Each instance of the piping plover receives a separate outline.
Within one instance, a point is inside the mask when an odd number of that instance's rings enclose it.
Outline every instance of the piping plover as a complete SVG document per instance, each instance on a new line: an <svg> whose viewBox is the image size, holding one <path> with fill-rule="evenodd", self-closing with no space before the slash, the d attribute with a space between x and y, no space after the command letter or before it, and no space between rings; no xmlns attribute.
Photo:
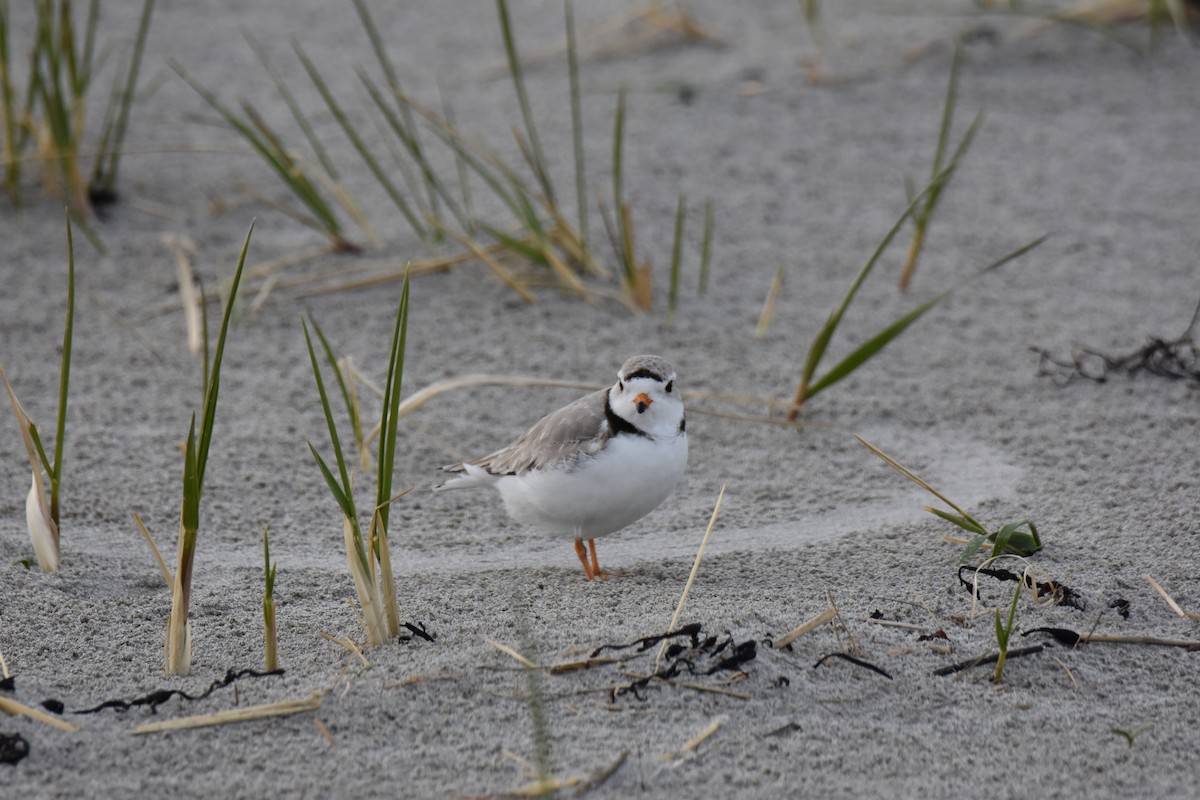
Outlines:
<svg viewBox="0 0 1200 800"><path fill-rule="evenodd" d="M677 485L685 470L688 450L684 409L672 366L659 356L642 355L629 358L619 371L615 385L587 395L547 415L508 446L482 458L443 468L459 474L437 490L493 486L500 492L510 518L555 536L574 538L575 549L589 580L608 577L599 567L594 539L630 525L657 507Z"/></svg>

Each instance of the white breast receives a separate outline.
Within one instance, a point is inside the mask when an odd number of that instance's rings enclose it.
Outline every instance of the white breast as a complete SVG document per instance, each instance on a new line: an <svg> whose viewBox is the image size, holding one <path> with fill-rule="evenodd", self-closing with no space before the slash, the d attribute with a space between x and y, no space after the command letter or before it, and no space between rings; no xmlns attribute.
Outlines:
<svg viewBox="0 0 1200 800"><path fill-rule="evenodd" d="M624 528L652 511L670 494L684 474L687 458L687 439L685 433L669 438L652 439L634 435L621 435L610 440L604 450L572 471L557 470L535 471L499 478L494 485L500 491L510 516L517 521L555 535L570 538L596 538Z"/></svg>

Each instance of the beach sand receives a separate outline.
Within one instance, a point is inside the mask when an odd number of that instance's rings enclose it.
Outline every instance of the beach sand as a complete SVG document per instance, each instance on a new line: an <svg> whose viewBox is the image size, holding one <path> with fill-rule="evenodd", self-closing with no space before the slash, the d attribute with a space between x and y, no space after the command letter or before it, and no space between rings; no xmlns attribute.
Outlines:
<svg viewBox="0 0 1200 800"><path fill-rule="evenodd" d="M868 438L992 527L1032 519L1046 546L1026 562L1038 579L1070 587L1080 608L1020 597L1015 626L1200 641L1195 622L1175 615L1145 580L1149 573L1186 609L1200 612L1196 385L1154 376L1064 383L1040 375L1036 346L1066 357L1077 345L1117 354L1184 333L1199 300L1196 211L1200 204L1198 51L1170 31L1147 58L1109 37L1072 25L1032 30L1028 18L962 16L971 3L835 4L819 82L812 69L817 53L796 2L688 3L714 41L632 40L606 54L589 34L627 6L577 3L589 188L611 206L610 158L617 89L627 87L624 190L636 224L637 250L654 261L654 310L634 314L612 300L581 301L544 287L528 305L476 262L413 278L404 395L442 379L483 372L609 384L627 355L659 352L678 368L680 388L790 399L812 338L905 205L905 181L929 176L956 32L974 30L964 50L953 143L982 109L987 117L934 217L911 291L895 290L911 229L906 227L861 290L831 344L824 369L905 312L1037 236L1052 236L1026 257L955 291L870 363L806 404L799 429L704 414L705 409L762 417L759 407L692 401L688 476L651 516L598 543L601 563L625 576L588 584L568 541L545 539L508 520L494 492L432 494L439 466L499 448L579 390L493 387L443 393L402 422L395 486L415 488L393 510L392 551L402 618L433 635L367 649L357 619L338 512L306 445L330 453L299 320L309 314L368 377L382 384L400 283L310 295L376 258L396 267L429 254L345 143L290 51L295 35L383 153L352 67L376 68L351 3L159 3L114 205L94 225L107 250L102 255L75 229L78 296L62 501L62 572L47 576L18 562L33 555L23 517L30 472L12 415L0 411L0 646L21 703L61 700L74 734L23 718L0 717L0 731L27 739L29 756L0 770L0 794L13 797L438 797L507 794L549 773L593 782L585 797L1183 797L1194 789L1200 710L1195 653L1181 648L1092 642L1074 648L1014 631L1012 648L1043 644L1043 651L1009 661L997 686L987 665L940 677L934 671L996 650L994 608L1007 609L1015 584L981 576L977 601L957 575L962 547L942 540L956 529L920 509L935 500L888 468L852 437ZM227 282L253 218L248 268L323 248L323 238L246 192L289 200L273 175L166 64L172 58L230 105L244 95L281 131L295 128L240 32L249 29L286 73L381 239L362 256L322 254L278 273L321 280L274 288L259 308L251 281L229 338L201 515L192 597L193 665L188 678L164 676L162 649L171 596L130 516L139 512L172 562L187 422L200 403L202 362L188 351L167 234L192 237L196 272L211 293ZM509 130L520 123L493 5L420 1L374 12L409 93L436 107L440 82L462 128L520 164ZM62 208L29 180L26 208L0 205L0 360L24 405L46 431L53 430L67 267ZM561 4L529 1L512 8L538 130L565 207L575 209L565 57L550 51L563 39ZM726 498L680 622L701 626L693 672L646 685L658 646L602 651L613 663L531 676L489 639L551 665L666 632L721 486ZM268 525L277 571L280 676L245 676L201 699L78 715L79 710L168 688L198 695L230 670L263 669L261 532ZM140 724L317 693L321 707L295 716L168 733L132 734ZM681 192L688 208L678 310L666 316L674 210ZM697 291L704 200L713 198L716 221L709 291ZM754 335L764 298L781 263L787 276L768 333ZM768 644L830 606L841 616L780 650ZM590 229L595 251L615 265L593 201ZM105 9L104 30L127 30L137 9ZM756 657L726 670L713 667L750 642ZM508 222L477 184L479 213ZM828 653L853 653L887 675L836 657L813 666ZM321 633L358 642L369 665ZM1114 29L1144 43L1144 27Z"/></svg>

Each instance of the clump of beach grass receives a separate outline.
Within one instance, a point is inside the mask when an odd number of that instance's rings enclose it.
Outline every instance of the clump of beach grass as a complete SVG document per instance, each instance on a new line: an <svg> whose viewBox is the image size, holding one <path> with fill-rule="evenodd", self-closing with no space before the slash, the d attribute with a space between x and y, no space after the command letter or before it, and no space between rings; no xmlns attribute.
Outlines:
<svg viewBox="0 0 1200 800"><path fill-rule="evenodd" d="M515 30L506 0L496 2L507 66L520 119L512 133L523 164L504 159L492 148L466 133L455 123L450 101L442 94L440 113L406 93L365 1L354 0L354 5L383 79L379 80L360 67L356 71L376 124L392 158L389 165L375 153L354 109L330 87L335 85L297 41L292 43L295 56L358 159L379 184L411 231L432 249L449 240L458 244L527 302L536 300L531 288L547 281L526 267L546 268L552 284L575 298L606 295L584 282L589 278L612 278L589 235L587 174L583 144L583 109L572 3L565 3L566 52L575 181L574 209L568 210L549 166L531 103ZM276 173L303 210L285 206L281 209L324 234L337 250L355 250L336 211L340 207L366 232L370 222L339 181L339 169L313 131L313 125L257 42L248 38L308 144L301 149L285 132L269 128L258 110L246 100L237 114L175 64L171 66L200 94ZM623 195L625 89L618 91L613 119L612 210L599 206L619 267L620 301L631 308L650 309L653 303L650 261L635 250L634 211ZM670 262L668 314L678 307L687 198L679 195ZM482 185L509 218L479 217L475 211L472 184ZM711 201L706 207L701 269L701 293L706 289L713 226ZM448 174L436 155L452 156L455 174Z"/></svg>
<svg viewBox="0 0 1200 800"><path fill-rule="evenodd" d="M73 240L70 215L68 211L66 219L68 261L68 280L67 303L60 362L58 407L52 461L48 456L37 425L22 408L1 364L0 379L4 383L16 417L32 473L31 487L26 502L27 525L39 567L44 572L58 572L60 565L60 506L73 335L75 302L75 274ZM42 472L49 478L50 489L48 498Z"/></svg>
<svg viewBox="0 0 1200 800"><path fill-rule="evenodd" d="M3 134L4 188L16 206L22 203L22 165L32 160L41 166L43 182L49 193L66 197L74 212L86 215L93 206L116 200L116 183L155 0L144 1L129 58L117 71L91 156L92 166L89 177L84 163L89 154L85 147L88 99L98 79L104 55L96 55L100 1L89 0L81 27L70 0L36 0L31 4L35 16L34 37L25 66L28 76L23 97L14 84L15 62L8 33L14 26L9 2L2 0L0 4L0 112Z"/></svg>
<svg viewBox="0 0 1200 800"><path fill-rule="evenodd" d="M224 349L247 253L254 227L252 223L244 241L226 300L216 346L210 366L206 348L204 392L199 429L193 412L184 452L183 494L178 541L176 570L173 577L165 574L172 586L172 605L165 644L165 664L167 673L182 676L188 675L191 663L191 631L188 619L195 554L199 529L200 509L208 456L215 422ZM143 532L149 541L148 531Z"/></svg>
<svg viewBox="0 0 1200 800"><path fill-rule="evenodd" d="M384 387L376 464L376 497L365 532L355 499L353 475L344 452L308 323L302 320L302 326L337 469L336 476L310 441L310 450L342 514L344 543L362 614L360 621L371 645L379 646L399 635L401 627L390 553L389 517L391 503L397 498L392 496L393 468L400 415L399 411L409 308L409 281L405 277L393 332L387 379ZM328 365L333 369L347 408L356 408L331 346L315 321L310 320Z"/></svg>
<svg viewBox="0 0 1200 800"><path fill-rule="evenodd" d="M340 252L356 252L360 248L346 236L335 206L340 206L354 218L365 220L357 204L337 179L337 171L287 87L255 41L250 39L250 45L260 57L265 69L276 81L280 93L313 147L319 164L314 164L299 155L294 147L285 142L281 135L267 124L255 106L247 100L241 100L242 116L237 114L197 81L178 62L170 61L171 68L225 120L272 170L303 208L299 210L288 206L276 206L279 210L303 224L318 231L328 239L333 250Z"/></svg>

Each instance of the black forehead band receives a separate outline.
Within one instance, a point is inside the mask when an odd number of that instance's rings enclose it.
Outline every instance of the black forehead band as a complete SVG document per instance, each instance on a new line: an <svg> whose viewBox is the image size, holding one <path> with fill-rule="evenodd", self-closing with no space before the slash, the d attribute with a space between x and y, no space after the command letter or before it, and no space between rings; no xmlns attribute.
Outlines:
<svg viewBox="0 0 1200 800"><path fill-rule="evenodd" d="M639 378L649 378L661 382L665 379L660 375L648 369L644 368L636 371L631 374L624 376L624 380L629 381Z"/></svg>

